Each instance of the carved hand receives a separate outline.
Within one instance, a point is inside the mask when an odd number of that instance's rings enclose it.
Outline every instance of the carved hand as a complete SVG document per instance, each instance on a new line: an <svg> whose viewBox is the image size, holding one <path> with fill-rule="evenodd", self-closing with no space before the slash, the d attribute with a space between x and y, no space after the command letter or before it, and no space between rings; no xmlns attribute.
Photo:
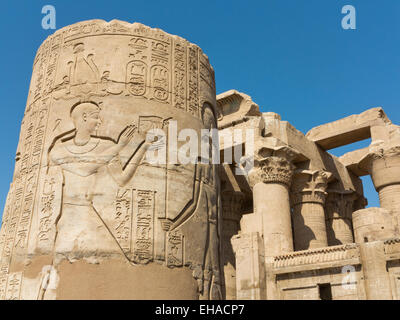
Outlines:
<svg viewBox="0 0 400 320"><path fill-rule="evenodd" d="M166 231L166 232L170 230L173 223L170 219L166 218L160 218L161 225L163 230Z"/></svg>
<svg viewBox="0 0 400 320"><path fill-rule="evenodd" d="M118 145L124 147L122 146L126 146L132 138L137 129L137 126L134 124L128 126L122 131L118 141Z"/></svg>

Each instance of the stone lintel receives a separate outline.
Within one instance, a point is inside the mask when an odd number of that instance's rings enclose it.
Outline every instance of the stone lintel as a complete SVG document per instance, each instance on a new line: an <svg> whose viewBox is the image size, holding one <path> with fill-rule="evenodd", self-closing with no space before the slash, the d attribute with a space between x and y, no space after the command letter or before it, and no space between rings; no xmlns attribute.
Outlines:
<svg viewBox="0 0 400 320"><path fill-rule="evenodd" d="M307 138L315 142L324 149L327 150L363 140L371 137L371 127L376 126L390 125L391 122L380 106L376 108L372 108L361 113L353 115L328 123L312 128L306 135Z"/></svg>

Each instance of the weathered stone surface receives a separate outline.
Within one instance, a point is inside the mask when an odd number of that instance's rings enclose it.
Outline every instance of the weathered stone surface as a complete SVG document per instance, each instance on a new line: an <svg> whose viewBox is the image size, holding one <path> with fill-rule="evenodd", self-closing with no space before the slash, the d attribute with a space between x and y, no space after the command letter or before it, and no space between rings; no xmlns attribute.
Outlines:
<svg viewBox="0 0 400 320"><path fill-rule="evenodd" d="M246 94L233 90L216 95L213 68L199 47L179 37L136 23L90 20L60 29L42 44L35 58L31 83L17 150L14 174L7 197L0 234L0 299L359 299L400 299L400 127L391 122L380 107L313 128L305 135L275 112L261 112L259 106ZM380 199L380 208L367 208L360 176L370 174ZM336 157L325 150L371 137L371 146ZM186 140L189 130L197 148L195 156Z"/></svg>
<svg viewBox="0 0 400 320"><path fill-rule="evenodd" d="M199 47L179 37L137 23L131 24L121 21L90 20L59 29L41 45L35 59L26 110L22 124L14 176L8 197L1 230L1 295L8 300L11 283L19 283L14 289L12 298L29 299L149 299L215 299L223 297L222 272L220 265L220 207L219 178L215 164L150 164L145 156L146 151L162 152L162 146L146 136L150 129L157 129L168 136L171 121L176 121L178 130L189 128L199 132L204 128L216 128L216 102L214 72L208 60Z"/></svg>
<svg viewBox="0 0 400 320"><path fill-rule="evenodd" d="M219 109L223 105L225 119L229 119L229 123L224 123L222 131L254 128L254 149L243 138L229 143L220 136L221 152L229 149L234 154L234 149L239 146L245 150L251 149L254 154L246 155L239 164L237 158L230 168L244 167L250 157L254 160L254 167L248 171L244 170L246 179L233 170L224 181L225 188L236 188L244 193L246 201L252 201L253 206L242 210L239 235L233 237L232 243L241 250L236 251L236 297L263 299L260 290L265 280L265 299L393 299L400 298L400 252L398 226L399 201L400 197L398 170L400 135L399 127L392 124L380 107L312 129L306 136L273 112L265 112L260 115L243 116L250 109L238 103L233 90L216 97L223 97ZM370 174L380 197L382 208L365 208L368 200L364 198L362 182L359 176ZM338 158L324 150L358 141L370 137L372 141L371 146L361 150L355 150ZM230 116L225 113L232 109ZM264 272L264 280L259 273Z"/></svg>

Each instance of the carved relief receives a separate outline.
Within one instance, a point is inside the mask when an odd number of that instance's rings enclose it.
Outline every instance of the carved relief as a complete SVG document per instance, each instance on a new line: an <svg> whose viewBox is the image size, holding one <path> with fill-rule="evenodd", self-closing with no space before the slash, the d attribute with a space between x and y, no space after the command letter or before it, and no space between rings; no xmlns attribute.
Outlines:
<svg viewBox="0 0 400 320"><path fill-rule="evenodd" d="M134 242L133 246L134 250L133 255L133 261L139 263L147 263L153 260L154 250L154 210L155 212L154 204L155 192L148 190L135 190L134 201L135 205L134 216Z"/></svg>
<svg viewBox="0 0 400 320"><path fill-rule="evenodd" d="M199 88L198 69L198 52L197 47L191 45L188 49L188 107L188 112L195 116L198 116L199 108L199 96L198 92Z"/></svg>
<svg viewBox="0 0 400 320"><path fill-rule="evenodd" d="M218 199L216 169L211 165L171 167L161 165L153 168L151 164L142 162L144 154L152 142L144 140L149 129L162 129L168 135L167 122L172 116L185 124L185 112L200 117L199 98L203 89L200 81L214 82L208 63L197 46L191 46L184 40L141 25L116 22L89 21L61 29L47 39L39 49L34 62L34 71L27 106L22 124L14 179L7 201L0 233L0 298L5 299L25 298L21 294L21 284L29 287L34 280L24 282L22 272L9 274L24 264L24 271L32 267L28 262L38 254L50 259L52 267L58 271L59 263L66 259L71 263L83 259L89 263L101 263L103 259L121 254L133 262L144 264L156 260L169 267L191 267L202 272L198 272L203 297L218 296L221 284L221 277L218 262ZM191 219L192 227L199 231L201 240L195 259L185 259L187 238L192 238L191 246L196 245L197 238L181 228L173 229L163 228L161 219L176 218L195 202L201 204L196 213L202 220ZM181 198L174 203L174 189L184 187ZM45 285L39 296L47 298L53 294ZM103 106L110 124L105 126L99 105ZM193 196L194 183L201 195ZM96 45L100 40L111 39L102 46ZM94 102L92 97L104 97L101 102ZM164 103L165 109L160 110L160 103ZM185 110L184 114L174 112L178 110ZM157 143L152 150L160 150ZM23 294L31 291L23 287ZM132 124L127 126L127 117Z"/></svg>
<svg viewBox="0 0 400 320"><path fill-rule="evenodd" d="M5 300L6 296L7 279L8 278L7 275L1 275L0 278L0 300Z"/></svg>
<svg viewBox="0 0 400 320"><path fill-rule="evenodd" d="M41 197L40 202L39 216L39 220L38 241L41 242L46 242L51 240L49 234L52 228L54 222L55 208L56 204L55 201L56 197L55 186L56 182L54 178L46 179L45 180Z"/></svg>
<svg viewBox="0 0 400 320"><path fill-rule="evenodd" d="M115 202L114 233L117 240L125 253L129 253L131 248L132 217L132 190L128 188L126 189L118 189Z"/></svg>
<svg viewBox="0 0 400 320"><path fill-rule="evenodd" d="M327 224L328 242L333 245L353 242L352 221L352 217L354 202L357 198L357 195L351 191L347 192L341 192L333 190L328 190L328 194L325 205L325 209Z"/></svg>
<svg viewBox="0 0 400 320"><path fill-rule="evenodd" d="M170 267L179 267L183 266L184 261L183 260L183 234L178 230L174 230L167 233L168 240L167 243L167 266Z"/></svg>
<svg viewBox="0 0 400 320"><path fill-rule="evenodd" d="M129 44L130 50L130 55L134 60L128 63L127 68L126 84L129 93L136 96L143 96L146 92L146 88L148 85L147 79L148 75L148 67L146 63L148 55L147 51L148 45L146 39L136 37L131 39Z"/></svg>
<svg viewBox="0 0 400 320"><path fill-rule="evenodd" d="M254 164L254 168L250 171L249 176L250 184L253 185L260 182L267 183L282 183L288 186L290 186L293 174L294 167L292 163L286 159L281 157L272 156L261 159L255 160Z"/></svg>
<svg viewBox="0 0 400 320"><path fill-rule="evenodd" d="M151 82L153 90L153 97L158 100L163 102L167 100L169 97L169 74L168 69L163 66L157 65L153 66L152 65L151 74Z"/></svg>
<svg viewBox="0 0 400 320"><path fill-rule="evenodd" d="M146 91L147 77L147 66L143 61L135 60L128 63L127 70L127 77L126 81L128 90L130 94L137 96L144 95Z"/></svg>
<svg viewBox="0 0 400 320"><path fill-rule="evenodd" d="M186 110L186 47L182 44L177 41L174 45L174 96L173 103L175 107L179 109Z"/></svg>
<svg viewBox="0 0 400 320"><path fill-rule="evenodd" d="M8 277L6 293L5 299L8 300L19 300L20 298L20 294L22 279L22 272L14 272L16 273L11 273Z"/></svg>
<svg viewBox="0 0 400 320"><path fill-rule="evenodd" d="M200 55L200 78L211 88L212 92L215 92L215 79L214 72L209 65L208 61L206 59L203 55Z"/></svg>
<svg viewBox="0 0 400 320"><path fill-rule="evenodd" d="M112 226L105 226L102 217L102 213L97 210L93 203L94 189L99 174L109 174L120 187L124 187L134 175L147 147L147 142L136 133L138 127L133 124L124 129L121 133L118 141L97 137L95 133L102 122L98 105L94 102L76 103L71 109L71 116L75 126L75 131L56 142L49 151L50 165L50 171L58 169L62 171L64 177L61 216L57 221L57 237L55 241L55 252L69 256L72 260L76 254L105 251L118 252L122 249L125 255L130 249L130 194L129 189L120 189L117 194L115 205L115 218ZM118 154L129 144L132 139L137 140L136 146L133 151L132 164L124 169ZM102 237L102 243L95 242L98 237ZM50 192L45 200L51 200L52 196ZM79 237L79 245L75 244Z"/></svg>
<svg viewBox="0 0 400 320"><path fill-rule="evenodd" d="M308 170L297 170L292 186L292 192L291 197L292 205L308 202L314 202L324 204L327 194L326 189L328 185L328 179L333 175L326 171L321 170L312 172Z"/></svg>
<svg viewBox="0 0 400 320"><path fill-rule="evenodd" d="M168 35L139 24L130 25L123 22L115 21L108 23L92 21L80 23L71 27L64 28L61 32L51 37L41 46L35 59L35 80L33 84L38 89L30 95L38 99L42 93L46 95L52 93L55 99L67 99L80 98L86 100L98 96L119 95L124 91L129 94L159 101L165 103L173 103L177 108L185 110L195 116L199 116L200 81L205 82L210 90L206 95L215 95L215 84L214 73L207 59L195 45L187 47L185 42L177 39L173 41ZM97 64L94 51L87 52L85 38L95 35L99 36L108 34L127 35L135 36L129 39L129 59L126 63L126 76L124 82L113 80L113 73L106 67ZM60 62L68 66L69 71L59 77L55 84L55 74L61 50L70 50L75 59Z"/></svg>

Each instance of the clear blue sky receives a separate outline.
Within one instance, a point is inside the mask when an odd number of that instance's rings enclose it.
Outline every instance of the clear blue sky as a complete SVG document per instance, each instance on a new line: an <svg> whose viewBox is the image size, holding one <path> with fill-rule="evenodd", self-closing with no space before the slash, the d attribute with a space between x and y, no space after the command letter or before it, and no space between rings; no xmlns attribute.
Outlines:
<svg viewBox="0 0 400 320"><path fill-rule="evenodd" d="M160 1L156 0L66 1L2 0L0 27L1 37L0 68L2 75L0 90L2 113L0 120L0 132L2 136L0 166L0 206L2 210L13 172L15 152L27 96L33 62L37 48L52 31L41 29L42 7L47 4L55 6L57 29L82 20L99 18L106 20L118 19L133 22L140 22L181 36L199 45L209 57L216 72L217 94L233 88L250 95L263 111L275 111L298 129L304 132L319 124L335 120L353 113L359 113L371 107L382 106L394 123L400 124L400 0L342 0L323 1L319 0L207 1ZM353 5L357 11L357 30L343 30L341 26L341 8L347 4ZM378 206L378 199L369 179L365 179L365 192L371 206ZM355 146L333 150L333 154L340 155ZM356 145L361 146L369 145L367 141Z"/></svg>

